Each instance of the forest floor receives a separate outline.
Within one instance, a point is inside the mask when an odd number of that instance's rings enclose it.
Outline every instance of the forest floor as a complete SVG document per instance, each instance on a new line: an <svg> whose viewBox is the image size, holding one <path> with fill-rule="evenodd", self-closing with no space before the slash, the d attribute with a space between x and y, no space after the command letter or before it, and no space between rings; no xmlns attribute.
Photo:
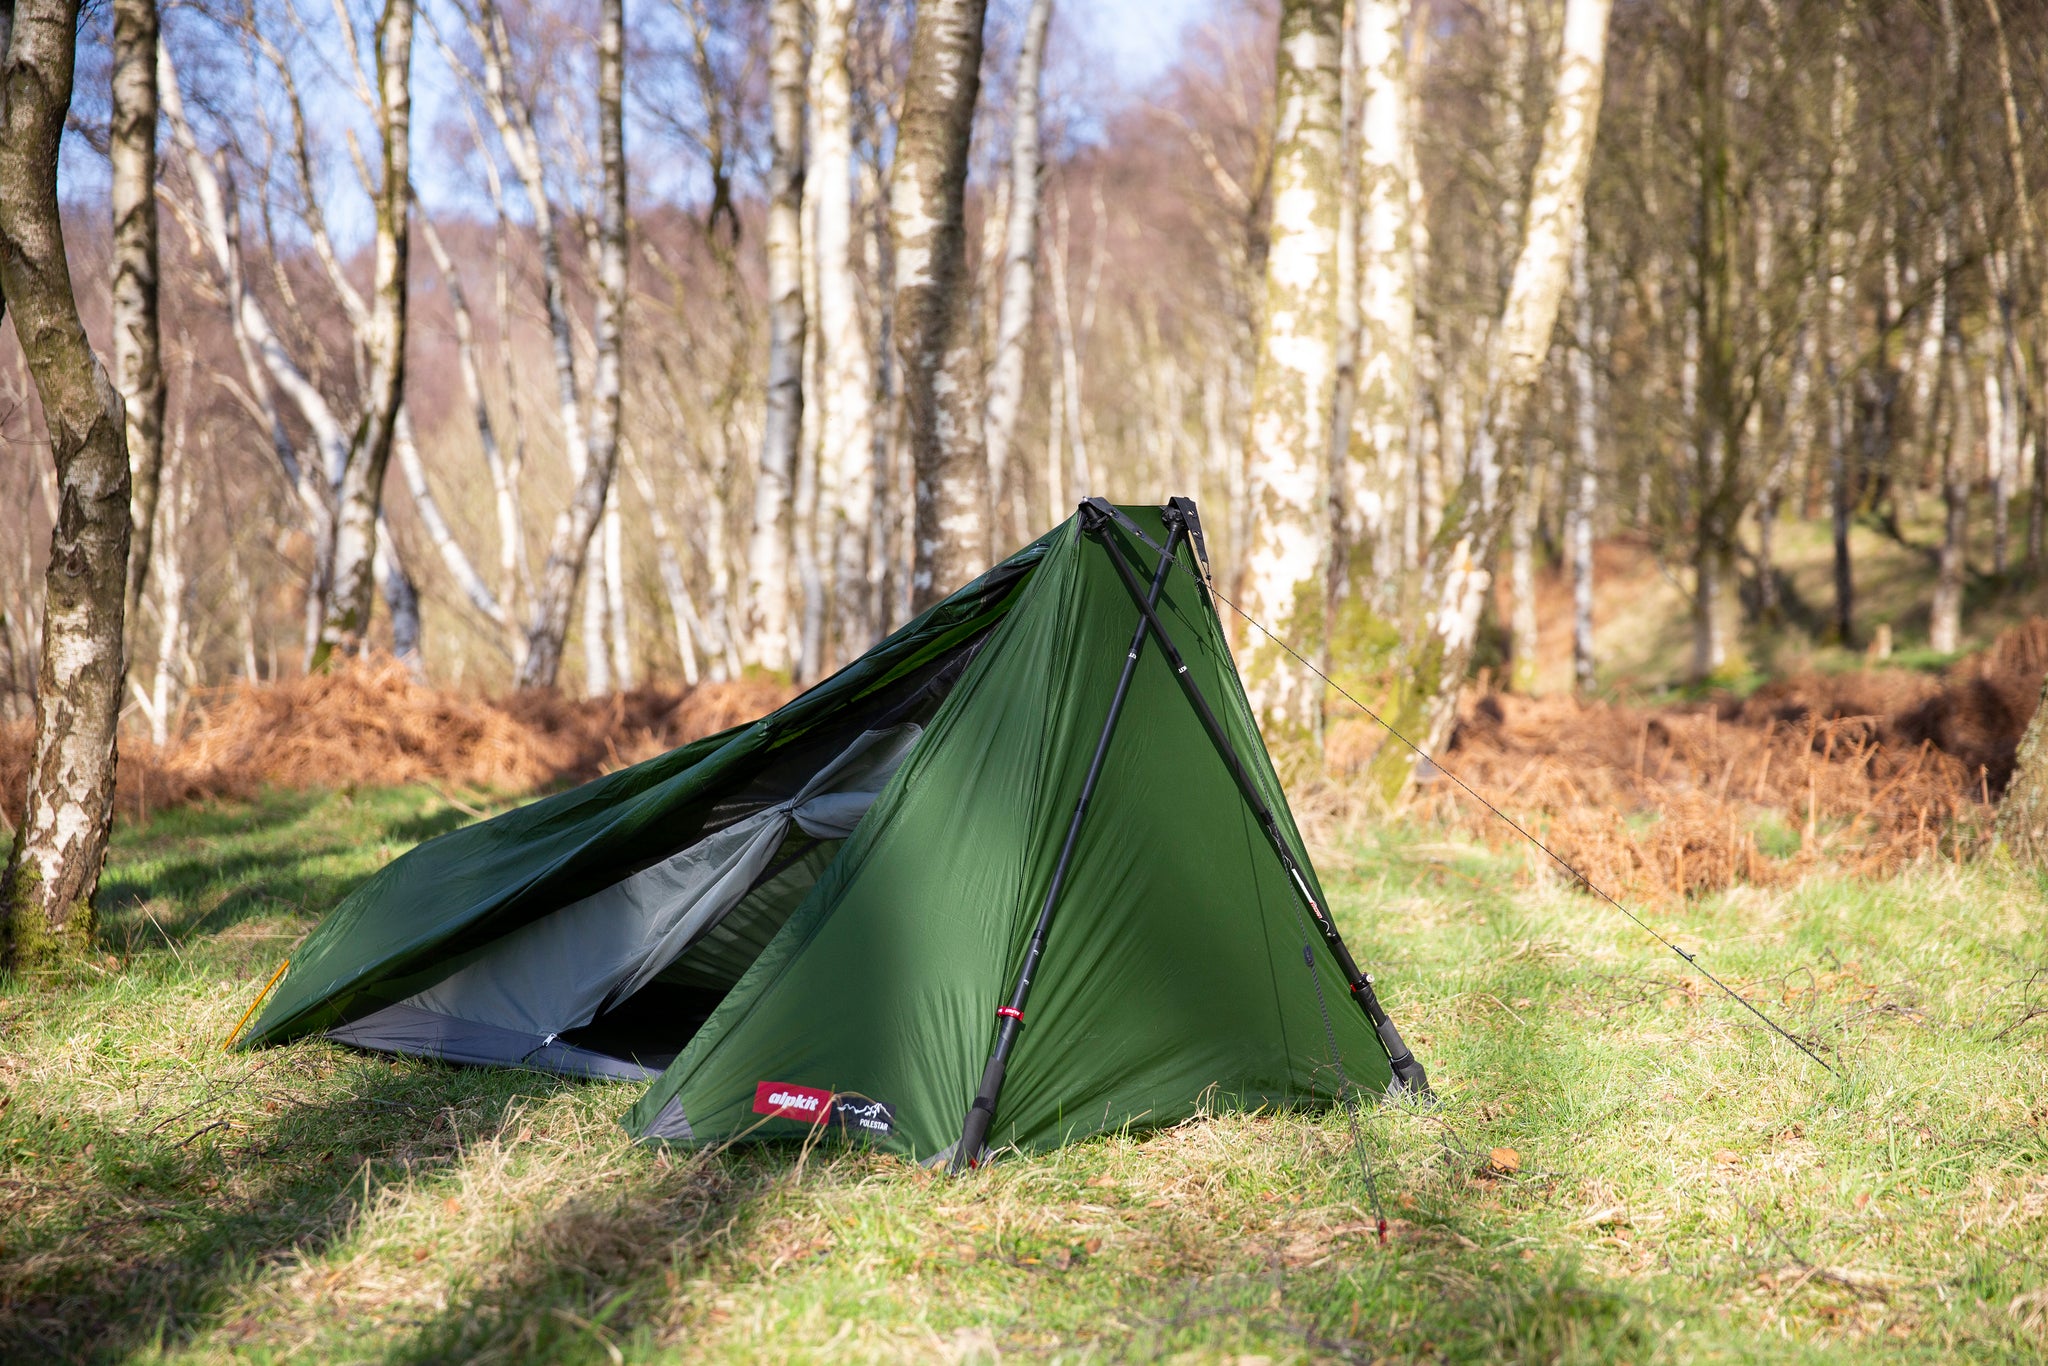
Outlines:
<svg viewBox="0 0 2048 1366"><path fill-rule="evenodd" d="M1938 669L1955 659L1928 649L1928 617L1942 528L1940 499L1923 494L1911 514L1890 523L1868 516L1857 517L1850 532L1857 638L1848 648L1830 639L1833 597L1833 540L1829 521L1787 518L1779 524L1774 552L1780 604L1775 623L1746 632L1747 672L1733 681L1741 687L1799 672L1838 672L1872 662L1871 648L1881 631L1891 639L1891 653L1876 660L1907 668ZM1596 545L1595 613L1601 689L1614 696L1655 700L1684 687L1692 646L1690 570L1682 543L1630 535ZM1974 651L2028 617L2048 613L2048 584L2024 575L2025 508L2018 502L2009 535L2007 573L1996 573L1990 500L1980 493L1972 502L1970 573L1965 586L1962 653ZM1546 692L1571 689L1571 585L1561 564L1542 567L1538 577L1538 682ZM1744 593L1753 601L1757 592L1753 525L1741 561Z"/></svg>
<svg viewBox="0 0 2048 1366"><path fill-rule="evenodd" d="M1371 965L1439 1092L1435 1109L1377 1108L1361 1127L1392 1234L1382 1245L1344 1117L1223 1116L1083 1143L956 1180L860 1151L665 1156L632 1147L615 1122L638 1088L364 1056L318 1041L246 1055L220 1045L276 964L346 887L407 847L502 804L413 787L220 799L122 823L103 891L105 959L62 983L15 979L0 987L0 1360L132 1360L1058 1360L1632 1361L1861 1359L2039 1361L2048 1348L2048 946L2040 884L1988 856L1961 863L1933 853L1880 880L1820 867L1776 884L1673 899L1645 913L1654 925L1821 1048L1832 1075L1767 1032L1613 911L1446 826L1327 833L1320 855L1344 930Z"/></svg>

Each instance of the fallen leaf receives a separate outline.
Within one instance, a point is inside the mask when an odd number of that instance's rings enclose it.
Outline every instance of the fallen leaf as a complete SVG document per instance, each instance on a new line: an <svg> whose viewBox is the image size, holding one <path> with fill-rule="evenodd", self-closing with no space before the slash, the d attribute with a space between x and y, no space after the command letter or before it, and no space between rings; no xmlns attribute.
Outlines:
<svg viewBox="0 0 2048 1366"><path fill-rule="evenodd" d="M1497 1147L1491 1150L1488 1166L1491 1170L1501 1174L1511 1174L1520 1170L1521 1158L1516 1150L1506 1147Z"/></svg>
<svg viewBox="0 0 2048 1366"><path fill-rule="evenodd" d="M1741 1165L1741 1156L1732 1150L1722 1149L1714 1152L1712 1160L1718 1166L1732 1168Z"/></svg>

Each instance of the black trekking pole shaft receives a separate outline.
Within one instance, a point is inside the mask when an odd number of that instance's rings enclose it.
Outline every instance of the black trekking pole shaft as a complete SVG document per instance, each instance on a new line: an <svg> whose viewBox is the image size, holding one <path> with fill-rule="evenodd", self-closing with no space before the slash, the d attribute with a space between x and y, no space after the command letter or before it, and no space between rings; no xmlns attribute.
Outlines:
<svg viewBox="0 0 2048 1366"><path fill-rule="evenodd" d="M1083 820L1096 788L1114 732L1124 706L1148 632L1147 620L1141 616L1135 631L1032 934L1021 969L1007 1005L997 1011L1001 1019L997 1040L963 1124L963 1132L951 1164L955 1172L977 1164L993 1119L1008 1060L1023 1020L1023 1011L1077 844ZM1177 520L1171 529L1148 594L1139 589L1138 602L1148 608L1160 598L1186 528ZM1102 514L1085 508L1082 514L1084 527Z"/></svg>
<svg viewBox="0 0 2048 1366"><path fill-rule="evenodd" d="M1256 787L1158 615L1153 602L1141 590L1123 554L1106 532L1100 540L1120 579L1142 614L1141 630L1148 628L1155 634L1179 684L1218 753L1268 839L1349 986L1351 994L1372 1025L1388 1055L1397 1086L1427 1095L1427 1072L1415 1058L1376 996L1371 975L1360 970L1325 909L1320 905L1280 829L1277 818Z"/></svg>

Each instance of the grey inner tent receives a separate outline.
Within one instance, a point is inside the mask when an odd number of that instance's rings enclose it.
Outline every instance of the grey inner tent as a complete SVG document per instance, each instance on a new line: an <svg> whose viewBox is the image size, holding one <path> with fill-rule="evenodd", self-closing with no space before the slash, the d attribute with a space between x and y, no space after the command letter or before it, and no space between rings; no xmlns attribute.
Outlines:
<svg viewBox="0 0 2048 1366"><path fill-rule="evenodd" d="M706 835L673 855L493 941L436 984L397 1003L327 1032L337 1041L368 1049L437 1056L465 1063L522 1064L559 1072L630 1079L656 1076L794 910L917 742L922 727L907 724L864 732L812 776L795 795Z"/></svg>

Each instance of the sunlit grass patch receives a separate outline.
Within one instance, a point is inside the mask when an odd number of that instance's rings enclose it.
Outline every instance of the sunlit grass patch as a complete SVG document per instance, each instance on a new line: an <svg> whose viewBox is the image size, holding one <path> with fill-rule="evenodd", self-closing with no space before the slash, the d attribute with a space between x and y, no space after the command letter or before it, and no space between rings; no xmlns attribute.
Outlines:
<svg viewBox="0 0 2048 1366"><path fill-rule="evenodd" d="M1606 1361L1861 1358L2039 1360L2048 1341L2048 944L2040 885L1997 864L1924 864L1888 882L1811 878L1645 909L1646 919L1829 1059L1832 1076L1790 1048L1608 907L1445 830L1389 829L1324 860L1342 923L1438 1086L1435 1107L1375 1107L1359 1116L1363 1161L1343 1115L1218 1115L1157 1132L1113 1135L955 1179L879 1155L834 1147L682 1156L634 1149L614 1122L637 1088L356 1055L320 1042L242 1055L219 1045L275 964L339 891L407 846L467 817L418 787L179 811L123 833L108 875L107 961L75 981L0 986L0 1354L8 1359L631 1360L1301 1360Z"/></svg>

